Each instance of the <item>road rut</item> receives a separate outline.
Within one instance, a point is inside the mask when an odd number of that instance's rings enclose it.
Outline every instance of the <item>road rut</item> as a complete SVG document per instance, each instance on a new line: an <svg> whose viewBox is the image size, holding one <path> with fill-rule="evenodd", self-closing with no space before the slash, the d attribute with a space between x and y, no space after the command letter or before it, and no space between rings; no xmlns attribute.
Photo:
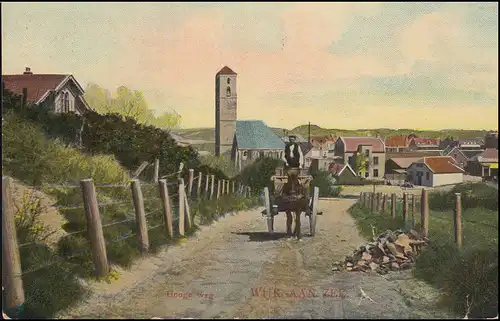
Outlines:
<svg viewBox="0 0 500 321"><path fill-rule="evenodd" d="M94 294L84 303L58 316L64 318L247 318L454 318L450 314L436 310L433 306L438 294L434 289L413 279L409 271L391 273L385 276L360 272L331 272L332 263L342 259L354 249L367 241L359 235L354 221L346 210L356 201L351 199L332 199L318 202L323 215L318 217L316 235L308 238L309 226L308 220L302 219L304 238L301 242L285 239L285 216L281 212L276 218L274 235L268 235L266 221L261 215L260 209L228 215L209 227L203 227L197 234L180 245L169 248L157 256L140 261L132 270L123 272L122 278L114 284L92 284ZM361 299L361 288L373 301Z"/></svg>

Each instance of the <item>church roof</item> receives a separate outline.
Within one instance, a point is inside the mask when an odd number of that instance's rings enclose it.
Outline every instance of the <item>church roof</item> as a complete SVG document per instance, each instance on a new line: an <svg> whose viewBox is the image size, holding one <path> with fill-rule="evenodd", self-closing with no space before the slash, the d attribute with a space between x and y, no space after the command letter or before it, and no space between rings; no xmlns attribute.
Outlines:
<svg viewBox="0 0 500 321"><path fill-rule="evenodd" d="M225 66L216 74L219 75L223 75L221 74L228 75L236 75L236 74L233 70L226 66Z"/></svg>
<svg viewBox="0 0 500 321"><path fill-rule="evenodd" d="M252 150L259 149L284 149L285 145L278 135L271 130L262 120L242 120L236 122L236 140L238 149L248 149Z"/></svg>

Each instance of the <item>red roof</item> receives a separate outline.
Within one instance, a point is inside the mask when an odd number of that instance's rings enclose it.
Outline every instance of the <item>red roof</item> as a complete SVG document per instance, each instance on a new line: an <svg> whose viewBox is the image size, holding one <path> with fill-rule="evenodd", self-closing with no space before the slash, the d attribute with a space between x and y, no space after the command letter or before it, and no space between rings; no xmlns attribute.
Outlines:
<svg viewBox="0 0 500 321"><path fill-rule="evenodd" d="M385 152L384 142L380 138L368 137L341 137L339 139L343 141L345 148L345 152L356 152L359 145L372 145L372 151L376 153L381 153Z"/></svg>
<svg viewBox="0 0 500 321"><path fill-rule="evenodd" d="M236 75L236 74L233 70L226 66L225 66L216 74L219 75L223 75L221 74L228 75Z"/></svg>
<svg viewBox="0 0 500 321"><path fill-rule="evenodd" d="M392 161L402 169L405 169L409 167L412 163L416 162L421 159L423 158L421 157L409 157L407 158L389 158L391 159L388 159Z"/></svg>
<svg viewBox="0 0 500 321"><path fill-rule="evenodd" d="M19 75L2 75L2 80L5 84L5 88L18 95L22 95L23 91L23 88L27 88L28 96L27 98L28 102L36 103L47 91L55 89L68 75L47 74L23 74Z"/></svg>
<svg viewBox="0 0 500 321"><path fill-rule="evenodd" d="M439 146L440 142L440 139L434 138L426 138L418 137L416 138L412 138L412 141L418 146L426 145L431 146Z"/></svg>
<svg viewBox="0 0 500 321"><path fill-rule="evenodd" d="M450 156L436 156L434 157L424 157L423 161L427 166L434 174L455 173L464 173L463 169L457 166L455 160Z"/></svg>
<svg viewBox="0 0 500 321"><path fill-rule="evenodd" d="M397 136L392 136L387 138L385 141L386 148L387 147L407 147L409 143L408 135L395 135Z"/></svg>

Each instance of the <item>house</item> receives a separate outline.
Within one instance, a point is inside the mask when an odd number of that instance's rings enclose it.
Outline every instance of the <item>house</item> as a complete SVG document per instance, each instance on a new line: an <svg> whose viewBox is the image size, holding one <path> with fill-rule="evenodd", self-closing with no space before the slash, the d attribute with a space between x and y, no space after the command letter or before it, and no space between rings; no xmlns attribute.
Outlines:
<svg viewBox="0 0 500 321"><path fill-rule="evenodd" d="M320 151L320 156L326 158L333 158L334 154L335 144L336 140L334 137L330 136L316 136L310 138L310 141L316 149Z"/></svg>
<svg viewBox="0 0 500 321"><path fill-rule="evenodd" d="M336 181L336 184L343 185L347 185L359 182L360 179L356 174L349 164L341 164L331 163L328 168L329 172Z"/></svg>
<svg viewBox="0 0 500 321"><path fill-rule="evenodd" d="M349 164L356 172L355 160L353 156L356 154L359 148L363 154L368 158L368 167L356 174L362 177L379 179L383 177L385 172L385 161L386 157L385 148L385 144L381 138L369 137L339 137L336 142L334 151L336 159L338 157L338 163L345 164Z"/></svg>
<svg viewBox="0 0 500 321"><path fill-rule="evenodd" d="M498 149L498 132L491 132L485 135L484 148L493 148Z"/></svg>
<svg viewBox="0 0 500 321"><path fill-rule="evenodd" d="M484 178L489 179L494 177L498 177L498 149L488 148L483 151L482 153L478 154L470 159L467 165L467 172L474 176L480 176Z"/></svg>
<svg viewBox="0 0 500 321"><path fill-rule="evenodd" d="M333 158L325 157L327 158L323 157L319 156L320 157L311 157L311 164L309 168L309 170L311 173L319 171L327 171L329 167L329 166L334 160Z"/></svg>
<svg viewBox="0 0 500 321"><path fill-rule="evenodd" d="M394 153L392 152L386 152L386 159L395 158L422 158L428 156L442 156L441 152L439 151L429 151L423 150L421 151L410 151Z"/></svg>
<svg viewBox="0 0 500 321"><path fill-rule="evenodd" d="M424 157L395 157L387 159L385 166L385 173L384 178L394 183L404 183L407 179L407 170L410 165L415 162L423 158Z"/></svg>
<svg viewBox="0 0 500 321"><path fill-rule="evenodd" d="M411 134L413 135L398 135L387 137L385 140L386 152L403 152L408 150L410 141L411 139L416 137L416 135Z"/></svg>
<svg viewBox="0 0 500 321"><path fill-rule="evenodd" d="M2 84L3 88L23 97L23 101L43 106L49 110L56 113L63 113L72 112L78 114L82 114L92 110L83 97L85 91L72 75L66 74L34 74L28 66L25 71L23 74L11 75L2 75Z"/></svg>
<svg viewBox="0 0 500 321"><path fill-rule="evenodd" d="M448 156L435 156L431 157L425 157L411 164L407 169L408 175L408 180L415 185L432 187L445 185L458 184L463 182L463 176L464 170L456 165L452 157Z"/></svg>
<svg viewBox="0 0 500 321"><path fill-rule="evenodd" d="M304 169L309 169L311 165L312 161L312 158L319 157L319 152L311 143L307 142L300 142L298 143L302 151L304 158Z"/></svg>
<svg viewBox="0 0 500 321"><path fill-rule="evenodd" d="M274 132L261 120L240 120L236 122L236 128L231 151L231 158L234 162L238 170L239 170L261 157L269 157L278 159L282 158L285 148L285 144L278 135Z"/></svg>
<svg viewBox="0 0 500 321"><path fill-rule="evenodd" d="M450 156L454 159L456 163L460 168L465 169L469 160L469 159L462 151L458 146L456 146L450 149L448 148L444 151L442 156Z"/></svg>
<svg viewBox="0 0 500 321"><path fill-rule="evenodd" d="M440 139L436 138L431 138L415 137L411 139L409 143L408 150L412 151L431 150L439 150L440 144Z"/></svg>

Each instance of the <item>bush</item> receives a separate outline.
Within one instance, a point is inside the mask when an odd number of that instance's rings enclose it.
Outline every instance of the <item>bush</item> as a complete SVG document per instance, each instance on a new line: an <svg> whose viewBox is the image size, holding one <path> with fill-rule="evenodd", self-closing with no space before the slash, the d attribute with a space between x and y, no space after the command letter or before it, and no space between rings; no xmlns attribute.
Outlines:
<svg viewBox="0 0 500 321"><path fill-rule="evenodd" d="M319 197L336 197L340 195L341 190L341 186L335 186L335 182L329 172L325 171L320 171L315 173L311 182L311 190L314 186L319 188Z"/></svg>
<svg viewBox="0 0 500 321"><path fill-rule="evenodd" d="M429 194L429 206L431 210L444 211L455 207L456 198L455 193L461 193L462 208L465 209L481 207L492 210L498 210L498 193L496 189L483 183L465 183L454 186L452 190L448 192L434 192Z"/></svg>
<svg viewBox="0 0 500 321"><path fill-rule="evenodd" d="M282 165L281 160L270 158L264 157L257 160L253 163L244 168L241 172L235 179L245 185L250 187L253 193L260 191L266 187L270 188L271 191L274 187L274 186L270 179L276 172L276 168Z"/></svg>

